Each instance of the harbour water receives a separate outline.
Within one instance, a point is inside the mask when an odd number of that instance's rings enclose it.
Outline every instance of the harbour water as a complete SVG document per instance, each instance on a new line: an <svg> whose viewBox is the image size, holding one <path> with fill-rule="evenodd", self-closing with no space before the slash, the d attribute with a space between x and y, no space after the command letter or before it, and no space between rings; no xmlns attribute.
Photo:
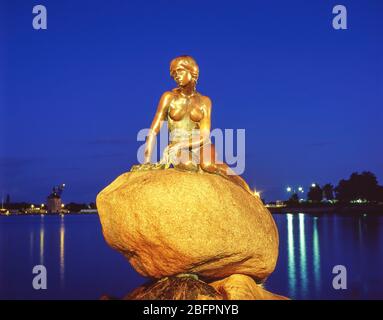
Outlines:
<svg viewBox="0 0 383 320"><path fill-rule="evenodd" d="M100 222L97 215L69 215L65 216L20 216L0 217L0 299L98 299L105 294L121 298L130 291L146 281L132 269L124 257L107 246L102 235ZM296 299L383 299L383 215L366 215L328 214L317 216L302 214L278 214L274 215L279 231L280 239L280 249L278 263L275 271L266 282L265 287L270 291ZM43 264L47 270L47 290L36 290L32 288L33 266ZM343 265L347 271L347 289L335 290L333 286L333 268L337 265Z"/></svg>

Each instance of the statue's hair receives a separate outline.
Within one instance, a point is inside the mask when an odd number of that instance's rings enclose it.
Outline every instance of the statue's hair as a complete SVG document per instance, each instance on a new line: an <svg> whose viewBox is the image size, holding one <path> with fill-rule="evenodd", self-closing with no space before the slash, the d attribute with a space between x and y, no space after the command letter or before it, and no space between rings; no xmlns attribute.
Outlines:
<svg viewBox="0 0 383 320"><path fill-rule="evenodd" d="M186 69L190 72L192 76L194 81L197 82L199 74L199 69L198 65L194 59L190 56L186 55L182 55L173 59L170 64L170 74L174 79L175 72L178 66L180 66Z"/></svg>

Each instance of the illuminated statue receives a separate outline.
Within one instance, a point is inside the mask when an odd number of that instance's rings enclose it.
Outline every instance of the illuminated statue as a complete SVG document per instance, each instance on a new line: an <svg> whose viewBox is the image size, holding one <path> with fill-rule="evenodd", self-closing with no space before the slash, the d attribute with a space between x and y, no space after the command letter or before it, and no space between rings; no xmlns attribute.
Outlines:
<svg viewBox="0 0 383 320"><path fill-rule="evenodd" d="M175 169L182 170L200 172L202 171L214 174L218 174L230 180L239 185L252 194L254 194L245 181L239 176L225 163L216 163L215 148L210 139L211 119L211 100L206 96L202 95L196 91L196 86L199 74L199 68L195 60L189 56L181 56L172 60L170 66L170 74L177 84L178 87L170 91L165 92L161 98L146 141L145 157L144 164L132 166L131 171L137 171L159 169L168 169L172 164ZM150 161L157 134L158 134L164 121L168 121L168 126L170 137L170 144L165 148L162 159L157 163L150 163Z"/></svg>

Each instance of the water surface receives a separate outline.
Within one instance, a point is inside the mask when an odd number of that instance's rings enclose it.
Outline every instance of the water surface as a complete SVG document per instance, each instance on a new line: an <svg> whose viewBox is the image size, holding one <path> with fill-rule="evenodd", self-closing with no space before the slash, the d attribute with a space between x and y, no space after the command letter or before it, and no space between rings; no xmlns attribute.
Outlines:
<svg viewBox="0 0 383 320"><path fill-rule="evenodd" d="M108 247L103 239L98 215L68 215L66 216L22 216L0 217L0 299L98 299L104 294L121 297L146 281L133 270L123 256ZM297 299L383 299L383 215L336 215L278 214L274 216L279 230L280 240L280 250L277 268L266 283L266 288L273 292ZM48 290L36 290L32 289L33 267L39 264L46 265L48 276ZM332 285L333 275L332 270L335 265L344 265L347 270L347 290L335 290Z"/></svg>

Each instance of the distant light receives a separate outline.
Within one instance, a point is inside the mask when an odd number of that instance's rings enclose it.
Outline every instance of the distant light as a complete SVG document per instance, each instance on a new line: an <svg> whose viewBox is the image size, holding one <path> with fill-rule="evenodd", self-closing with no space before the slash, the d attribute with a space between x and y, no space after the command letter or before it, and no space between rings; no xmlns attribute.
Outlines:
<svg viewBox="0 0 383 320"><path fill-rule="evenodd" d="M287 192L291 192L292 190L292 188L291 187L287 187L286 190Z"/></svg>
<svg viewBox="0 0 383 320"><path fill-rule="evenodd" d="M301 187L299 187L298 190L299 192L303 192L303 188Z"/></svg>
<svg viewBox="0 0 383 320"><path fill-rule="evenodd" d="M64 208L66 206L63 204L61 204L61 207Z"/></svg>
<svg viewBox="0 0 383 320"><path fill-rule="evenodd" d="M34 207L33 203L31 206L32 210Z"/></svg>
<svg viewBox="0 0 383 320"><path fill-rule="evenodd" d="M312 182L311 187L315 188L317 186L315 185L317 184L313 183Z"/></svg>
<svg viewBox="0 0 383 320"><path fill-rule="evenodd" d="M42 209L45 205L43 204L41 204Z"/></svg>

